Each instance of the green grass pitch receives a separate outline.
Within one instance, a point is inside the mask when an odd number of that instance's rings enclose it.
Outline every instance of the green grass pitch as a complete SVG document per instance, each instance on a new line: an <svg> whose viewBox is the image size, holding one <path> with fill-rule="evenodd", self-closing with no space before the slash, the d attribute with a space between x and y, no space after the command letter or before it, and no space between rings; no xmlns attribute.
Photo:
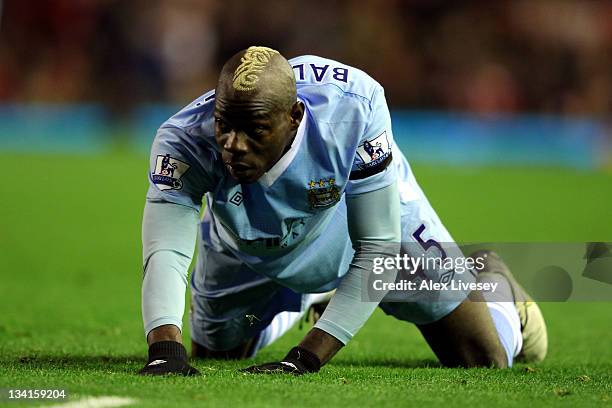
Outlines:
<svg viewBox="0 0 612 408"><path fill-rule="evenodd" d="M110 395L135 398L137 406L364 406L610 406L612 402L612 303L551 303L541 305L549 326L550 347L548 360L537 366L518 365L506 370L441 368L415 328L377 312L346 349L318 374L300 377L243 375L236 370L254 361L232 362L198 361L193 364L204 374L196 378L144 378L133 375L145 362L146 348L141 327L140 306L141 259L140 222L146 187L147 157L132 153L114 152L96 156L2 154L5 175L0 192L0 388L66 388L72 397ZM414 165L415 174L441 217L457 241L612 241L612 175L557 169L488 168L475 169ZM306 332L297 328L258 355L254 362L278 359ZM39 406L39 402L0 402L4 406Z"/></svg>

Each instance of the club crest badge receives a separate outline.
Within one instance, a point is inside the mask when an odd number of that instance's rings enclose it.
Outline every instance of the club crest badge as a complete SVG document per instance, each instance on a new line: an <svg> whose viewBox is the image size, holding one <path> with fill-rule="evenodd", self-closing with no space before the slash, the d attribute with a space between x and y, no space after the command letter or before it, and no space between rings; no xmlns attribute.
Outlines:
<svg viewBox="0 0 612 408"><path fill-rule="evenodd" d="M358 166L363 169L369 167L374 167L382 162L390 155L391 151L386 133L385 131L378 136L370 140L367 140L357 148L357 154L363 162L363 163Z"/></svg>
<svg viewBox="0 0 612 408"><path fill-rule="evenodd" d="M335 183L335 179L333 178L326 179L312 180L308 184L308 199L311 209L320 208L324 208L332 206L340 200L340 189Z"/></svg>
<svg viewBox="0 0 612 408"><path fill-rule="evenodd" d="M155 169L151 175L151 179L156 186L161 190L168 190L172 189L176 190L180 190L183 185L180 177L191 167L186 163L171 157L169 153L165 155L157 155Z"/></svg>

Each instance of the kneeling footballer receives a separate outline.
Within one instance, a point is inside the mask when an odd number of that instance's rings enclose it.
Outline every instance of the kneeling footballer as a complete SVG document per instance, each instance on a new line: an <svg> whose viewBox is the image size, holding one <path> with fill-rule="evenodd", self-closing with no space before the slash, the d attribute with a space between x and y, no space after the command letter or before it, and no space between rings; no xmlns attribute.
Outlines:
<svg viewBox="0 0 612 408"><path fill-rule="evenodd" d="M287 60L277 51L264 47L251 47L229 58L221 71L216 89L209 91L167 120L158 130L150 155L149 186L143 220L144 278L142 288L142 310L149 357L141 375L198 374L189 364L181 334L188 270L197 243L198 252L191 278L191 309L190 318L193 358L249 358L281 336L314 305L326 303L325 309L302 341L276 362L247 368L252 373L285 372L295 374L316 372L356 335L377 307L400 320L415 323L444 366L511 366L514 360L541 361L547 352L546 328L540 310L517 283L504 263L493 253L481 253L486 260L473 279L502 287L513 299L486 298L476 293L451 300L438 296L403 302L386 302L384 297L362 301L363 274L371 273L374 259L394 256L401 249L411 255L412 243L427 250L454 242L419 187L405 157L394 143L390 116L382 86L361 70L327 59L309 55ZM441 270L434 268L423 271L430 280L439 281Z"/></svg>

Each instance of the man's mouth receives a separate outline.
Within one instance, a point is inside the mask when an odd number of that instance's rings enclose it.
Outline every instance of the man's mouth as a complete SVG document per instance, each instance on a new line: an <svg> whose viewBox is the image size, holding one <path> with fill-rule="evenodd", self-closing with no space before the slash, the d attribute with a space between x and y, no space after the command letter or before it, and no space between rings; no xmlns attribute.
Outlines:
<svg viewBox="0 0 612 408"><path fill-rule="evenodd" d="M241 162L229 162L228 165L230 167L234 170L236 171L243 172L248 170L251 169L251 166Z"/></svg>
<svg viewBox="0 0 612 408"><path fill-rule="evenodd" d="M245 171L251 168L251 166L243 162L238 162L226 161L225 164L228 169L232 169L236 171Z"/></svg>
<svg viewBox="0 0 612 408"><path fill-rule="evenodd" d="M226 162L225 164L231 175L238 179L242 179L247 178L247 173L254 169L253 167L247 164L240 162Z"/></svg>

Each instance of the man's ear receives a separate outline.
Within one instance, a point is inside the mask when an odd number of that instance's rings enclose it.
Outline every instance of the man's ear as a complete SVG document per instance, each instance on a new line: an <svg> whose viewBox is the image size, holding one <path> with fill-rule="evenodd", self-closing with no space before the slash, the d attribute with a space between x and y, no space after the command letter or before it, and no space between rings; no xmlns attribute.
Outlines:
<svg viewBox="0 0 612 408"><path fill-rule="evenodd" d="M304 115L305 109L305 108L304 104L300 101L296 101L293 105L291 109L290 115L291 121L291 128L294 130L298 128Z"/></svg>

